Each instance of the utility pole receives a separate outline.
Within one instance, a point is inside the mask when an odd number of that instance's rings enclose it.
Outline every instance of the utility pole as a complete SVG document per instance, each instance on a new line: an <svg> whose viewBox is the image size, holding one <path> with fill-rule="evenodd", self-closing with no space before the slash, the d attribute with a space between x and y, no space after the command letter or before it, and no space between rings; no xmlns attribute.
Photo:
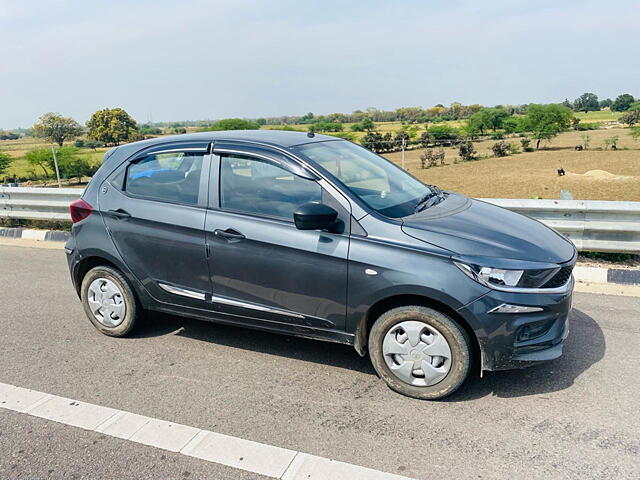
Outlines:
<svg viewBox="0 0 640 480"><path fill-rule="evenodd" d="M54 147L52 144L51 149L53 157L56 175L57 179L58 187L62 189L57 159Z"/></svg>

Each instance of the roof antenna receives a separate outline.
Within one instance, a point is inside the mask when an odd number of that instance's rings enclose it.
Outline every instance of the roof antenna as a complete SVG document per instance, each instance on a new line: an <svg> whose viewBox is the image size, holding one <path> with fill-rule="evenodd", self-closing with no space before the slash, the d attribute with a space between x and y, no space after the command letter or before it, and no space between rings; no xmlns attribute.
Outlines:
<svg viewBox="0 0 640 480"><path fill-rule="evenodd" d="M315 133L313 131L309 131L308 133L307 131L307 137L312 138L314 138L315 137Z"/></svg>

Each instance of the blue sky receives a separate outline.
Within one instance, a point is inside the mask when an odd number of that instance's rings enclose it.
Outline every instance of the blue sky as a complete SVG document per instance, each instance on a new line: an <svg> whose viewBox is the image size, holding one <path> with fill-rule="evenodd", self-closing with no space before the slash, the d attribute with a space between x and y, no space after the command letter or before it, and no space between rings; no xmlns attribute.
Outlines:
<svg viewBox="0 0 640 480"><path fill-rule="evenodd" d="M372 106L384 109L452 102L494 104L560 101L590 90L603 98L627 92L640 96L638 20L640 16L640 1L468 1L460 0L334 1L276 0L266 1L140 0L85 1L71 0L0 0L0 43L4 50L0 59L0 128L28 127L44 112L55 111L84 122L93 111L107 107L123 107L140 122L233 117L252 117L290 114L347 112Z"/></svg>

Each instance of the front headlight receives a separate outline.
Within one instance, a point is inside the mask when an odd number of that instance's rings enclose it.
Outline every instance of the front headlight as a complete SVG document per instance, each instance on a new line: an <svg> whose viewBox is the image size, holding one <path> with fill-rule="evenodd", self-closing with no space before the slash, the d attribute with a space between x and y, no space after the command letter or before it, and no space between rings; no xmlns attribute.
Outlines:
<svg viewBox="0 0 640 480"><path fill-rule="evenodd" d="M544 284L548 279L554 273L555 269L531 270L510 270L470 264L454 261L455 265L468 276L478 282L488 287L499 289L502 287L523 288L537 288Z"/></svg>

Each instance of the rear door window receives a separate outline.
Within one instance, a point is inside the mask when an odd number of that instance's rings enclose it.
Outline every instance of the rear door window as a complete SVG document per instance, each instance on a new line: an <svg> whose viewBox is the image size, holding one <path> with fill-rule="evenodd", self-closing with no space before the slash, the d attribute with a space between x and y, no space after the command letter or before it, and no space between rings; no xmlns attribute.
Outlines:
<svg viewBox="0 0 640 480"><path fill-rule="evenodd" d="M125 188L126 192L132 195L155 200L196 205L199 197L201 182L202 167L204 154L196 152L173 152L152 154L130 165L127 171Z"/></svg>

